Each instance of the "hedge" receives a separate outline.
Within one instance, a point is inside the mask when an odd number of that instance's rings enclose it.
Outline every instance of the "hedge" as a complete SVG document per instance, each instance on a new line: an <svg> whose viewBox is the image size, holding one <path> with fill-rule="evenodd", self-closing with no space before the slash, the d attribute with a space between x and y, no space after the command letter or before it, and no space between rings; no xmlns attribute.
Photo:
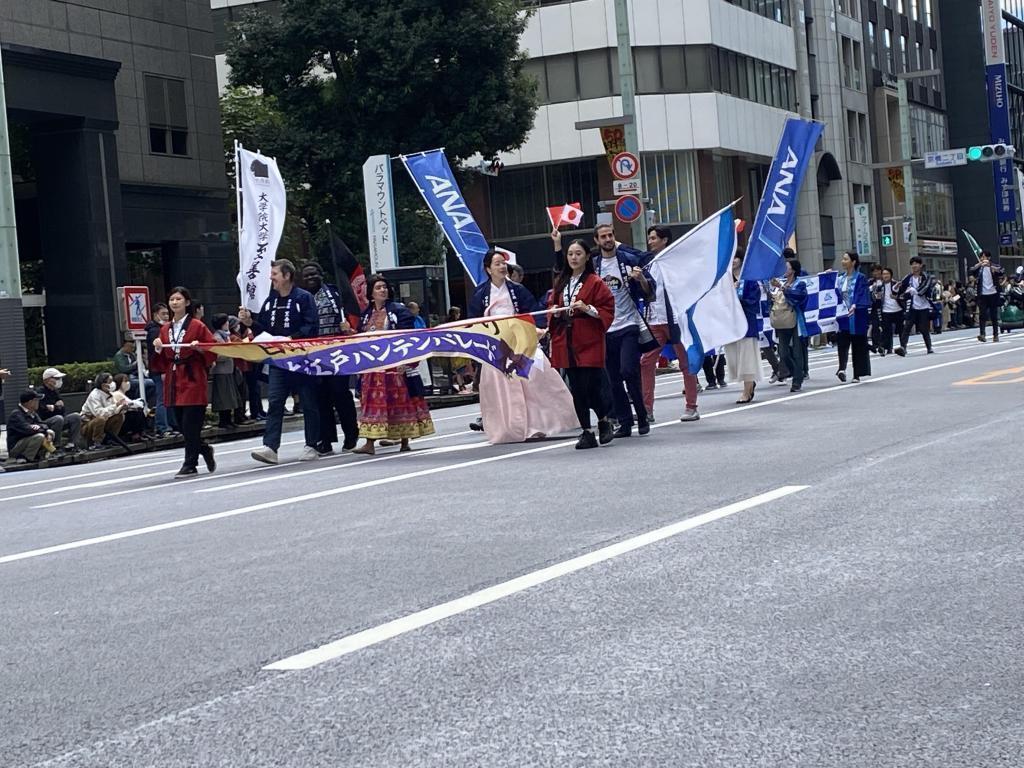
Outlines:
<svg viewBox="0 0 1024 768"><path fill-rule="evenodd" d="M91 387L91 383L100 372L114 373L116 369L112 361L104 361L102 362L68 363L54 366L65 374L63 390L69 392L87 392ZM28 376L30 384L34 386L42 386L42 375L45 369L52 366L41 366L28 368Z"/></svg>

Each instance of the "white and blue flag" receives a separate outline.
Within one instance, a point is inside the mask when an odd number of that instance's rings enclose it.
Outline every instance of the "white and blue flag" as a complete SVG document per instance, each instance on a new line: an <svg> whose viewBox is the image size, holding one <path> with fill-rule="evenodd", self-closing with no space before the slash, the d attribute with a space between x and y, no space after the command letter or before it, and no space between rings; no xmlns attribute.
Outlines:
<svg viewBox="0 0 1024 768"><path fill-rule="evenodd" d="M809 337L838 331L837 314L839 302L836 286L837 271L830 271L813 275L800 277L807 287L807 302L804 315L807 332ZM760 346L767 346L775 342L773 329L770 322L771 301L762 283L762 298L760 315L758 319Z"/></svg>
<svg viewBox="0 0 1024 768"><path fill-rule="evenodd" d="M664 287L664 294L681 332L682 342L687 351L689 371L699 370L706 351L737 340L746 334L747 322L733 284L730 270L736 247L736 235L731 205L708 218L656 256L648 266L655 280Z"/></svg>

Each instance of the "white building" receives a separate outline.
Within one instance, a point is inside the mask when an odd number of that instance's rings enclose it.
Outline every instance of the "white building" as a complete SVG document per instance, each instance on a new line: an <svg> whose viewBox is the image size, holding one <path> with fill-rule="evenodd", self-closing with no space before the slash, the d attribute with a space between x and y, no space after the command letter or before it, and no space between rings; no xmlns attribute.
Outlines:
<svg viewBox="0 0 1024 768"><path fill-rule="evenodd" d="M854 148L853 160L869 164L863 56L858 40L856 84L843 80L835 10L827 0L806 0L806 33L802 44L792 22L798 0L630 0L629 12L637 88L637 124L643 171L643 196L649 198L654 219L680 232L739 197L738 216L751 223L786 116L797 113L824 121L827 129L805 183L797 236L800 255L809 270L831 262L834 252L851 246L851 200L870 201L870 173L866 167L848 178L847 155ZM526 68L538 80L540 105L534 126L522 149L502 156L505 167L498 178L485 178L467 193L480 225L493 240L517 252L529 271L544 273L552 262L546 206L578 201L583 205L587 226L592 226L601 201L612 200L612 177L598 129L576 130L576 122L621 115L614 0L539 0L521 41L530 58ZM229 21L254 0L211 0L216 23ZM843 111L849 97L860 102L857 112L865 115L863 125ZM853 66L851 48L843 50L843 65ZM823 12L815 24L813 7L820 3ZM629 241L629 227L622 226L619 239ZM851 18L843 29L860 32Z"/></svg>

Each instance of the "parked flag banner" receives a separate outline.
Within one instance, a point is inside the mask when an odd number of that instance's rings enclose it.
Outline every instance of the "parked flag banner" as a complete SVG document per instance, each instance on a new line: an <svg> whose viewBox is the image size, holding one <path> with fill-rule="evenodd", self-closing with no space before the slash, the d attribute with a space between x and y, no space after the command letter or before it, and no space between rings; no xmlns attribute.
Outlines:
<svg viewBox="0 0 1024 768"><path fill-rule="evenodd" d="M838 331L837 315L839 303L839 299L836 287L837 272L830 271L799 278L807 287L807 302L805 310L805 323L809 337ZM770 323L771 300L768 296L764 285L762 285L761 311L758 320L759 336L762 347L775 343L774 331Z"/></svg>
<svg viewBox="0 0 1024 768"><path fill-rule="evenodd" d="M716 346L734 341L745 334L747 325L729 274L736 247L736 233L731 204L705 220L662 251L648 265L656 282L663 287L666 301L671 308L681 331L683 344L687 349L688 364L691 371L698 370L704 357L704 351Z"/></svg>
<svg viewBox="0 0 1024 768"><path fill-rule="evenodd" d="M581 204L577 202L573 202L560 206L549 206L546 208L549 219L553 227L557 228L564 224L579 227L581 224L584 216Z"/></svg>
<svg viewBox="0 0 1024 768"><path fill-rule="evenodd" d="M980 260L980 255L982 251L981 247L974 237L970 233L963 229L962 231L968 243L977 259Z"/></svg>
<svg viewBox="0 0 1024 768"><path fill-rule="evenodd" d="M532 315L520 315L479 319L427 329L395 331L313 339L200 345L214 353L255 363L267 362L291 372L317 376L349 375L390 369L400 365L412 366L429 357L466 357L495 368L505 374L528 378L537 344L537 330Z"/></svg>
<svg viewBox="0 0 1024 768"><path fill-rule="evenodd" d="M246 150L236 143L236 183L238 188L239 256L240 267L236 280L241 292L241 305L253 312L258 312L270 291L270 270L283 232L286 212L286 198L285 187L275 159Z"/></svg>
<svg viewBox="0 0 1024 768"><path fill-rule="evenodd" d="M455 179L442 148L414 155L400 157L474 285L480 285L488 279L483 266L483 258L489 247L487 242L468 207Z"/></svg>
<svg viewBox="0 0 1024 768"><path fill-rule="evenodd" d="M367 295L367 282L363 267L342 239L335 234L329 218L326 222L329 237L327 248L334 263L338 289L344 300L347 296L347 291L353 293L361 311L366 309L369 303Z"/></svg>
<svg viewBox="0 0 1024 768"><path fill-rule="evenodd" d="M368 240L371 268L375 274L384 269L391 269L398 266L398 255L390 155L376 155L368 158L363 166L363 179L365 204L367 215Z"/></svg>
<svg viewBox="0 0 1024 768"><path fill-rule="evenodd" d="M824 128L819 122L790 118L785 125L752 228L741 275L742 279L762 281L785 275L785 264L781 255L796 227L797 200L804 176L814 153L814 147Z"/></svg>

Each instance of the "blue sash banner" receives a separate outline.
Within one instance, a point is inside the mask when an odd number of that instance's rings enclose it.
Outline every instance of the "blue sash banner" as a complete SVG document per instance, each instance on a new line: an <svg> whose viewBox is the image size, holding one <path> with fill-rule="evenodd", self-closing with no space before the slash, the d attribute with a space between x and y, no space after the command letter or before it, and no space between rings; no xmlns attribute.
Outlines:
<svg viewBox="0 0 1024 768"><path fill-rule="evenodd" d="M483 265L483 258L489 246L465 201L442 148L413 155L400 157L402 161L473 283L478 286L488 280Z"/></svg>
<svg viewBox="0 0 1024 768"><path fill-rule="evenodd" d="M795 229L798 197L803 179L814 153L814 148L824 128L823 124L791 117L786 122L752 228L740 277L745 280L762 281L785 275L782 253Z"/></svg>

